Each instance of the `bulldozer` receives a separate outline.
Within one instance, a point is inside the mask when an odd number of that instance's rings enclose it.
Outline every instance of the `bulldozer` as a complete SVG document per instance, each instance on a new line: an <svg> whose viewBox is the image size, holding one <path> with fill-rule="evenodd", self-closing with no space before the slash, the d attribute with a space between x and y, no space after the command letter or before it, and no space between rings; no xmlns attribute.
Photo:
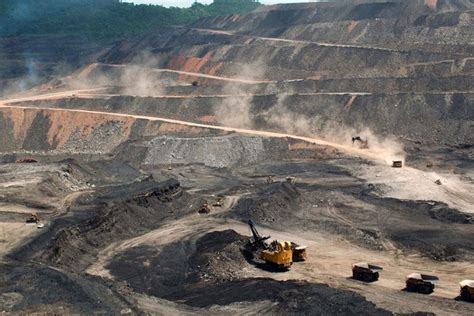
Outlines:
<svg viewBox="0 0 474 316"><path fill-rule="evenodd" d="M465 280L461 282L460 283L460 296L462 300L469 302L474 302L474 280Z"/></svg>
<svg viewBox="0 0 474 316"><path fill-rule="evenodd" d="M266 241L272 237L268 236L262 237L258 232L253 221L249 219L248 223L253 235L253 240L248 242L251 250L251 251L258 254L259 259L263 260L268 265L280 268L289 269L293 262L305 261L307 257L306 246L302 246L289 241L284 241L282 242L275 240L270 243Z"/></svg>
<svg viewBox="0 0 474 316"><path fill-rule="evenodd" d="M435 276L428 275L417 273L412 273L406 277L406 290L410 292L417 292L423 294L430 294L434 291L435 285L439 280L439 278Z"/></svg>
<svg viewBox="0 0 474 316"><path fill-rule="evenodd" d="M371 264L364 262L360 262L352 265L352 269L353 279L360 280L366 282L374 282L378 280L379 278L379 272L384 269L382 269L382 267Z"/></svg>

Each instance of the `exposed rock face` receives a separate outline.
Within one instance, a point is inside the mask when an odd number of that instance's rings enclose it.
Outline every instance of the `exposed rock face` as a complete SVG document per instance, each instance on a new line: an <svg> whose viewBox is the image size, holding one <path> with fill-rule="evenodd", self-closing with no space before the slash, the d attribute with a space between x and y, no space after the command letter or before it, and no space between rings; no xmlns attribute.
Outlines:
<svg viewBox="0 0 474 316"><path fill-rule="evenodd" d="M259 137L232 136L199 138L181 138L162 136L150 140L148 154L144 162L147 164L159 164L168 163L172 164L193 163L201 163L207 166L220 168L225 167L230 167L236 165L245 165L268 159L280 152L280 153L289 149L286 141L277 139L271 140Z"/></svg>

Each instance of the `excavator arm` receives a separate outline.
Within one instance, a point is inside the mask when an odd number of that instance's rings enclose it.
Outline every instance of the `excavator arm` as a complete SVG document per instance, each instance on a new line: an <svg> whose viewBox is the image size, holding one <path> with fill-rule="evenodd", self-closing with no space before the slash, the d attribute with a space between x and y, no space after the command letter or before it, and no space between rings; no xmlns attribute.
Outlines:
<svg viewBox="0 0 474 316"><path fill-rule="evenodd" d="M248 224L251 230L254 240L253 245L255 248L266 249L268 248L268 245L264 242L272 236L268 236L262 237L258 232L253 221L249 219Z"/></svg>

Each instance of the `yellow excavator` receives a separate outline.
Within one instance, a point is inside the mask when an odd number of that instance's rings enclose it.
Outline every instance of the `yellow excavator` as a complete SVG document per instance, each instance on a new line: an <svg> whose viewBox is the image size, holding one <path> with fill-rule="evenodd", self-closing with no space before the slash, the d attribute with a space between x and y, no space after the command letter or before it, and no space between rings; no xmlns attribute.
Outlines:
<svg viewBox="0 0 474 316"><path fill-rule="evenodd" d="M266 264L280 268L288 269L292 264L294 262L301 261L305 261L307 257L306 246L302 246L289 241L284 241L282 242L275 240L270 243L266 243L270 236L262 237L258 232L253 221L249 219L248 223L252 232L253 240L249 242L252 251L258 254L259 259L263 260Z"/></svg>

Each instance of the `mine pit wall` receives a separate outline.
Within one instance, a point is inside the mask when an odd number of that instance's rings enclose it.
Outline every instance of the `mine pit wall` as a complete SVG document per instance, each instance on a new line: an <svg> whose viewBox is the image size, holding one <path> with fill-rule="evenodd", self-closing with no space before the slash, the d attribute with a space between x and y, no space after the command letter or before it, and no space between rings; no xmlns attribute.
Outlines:
<svg viewBox="0 0 474 316"><path fill-rule="evenodd" d="M223 45L208 47L204 45L191 47L189 42L162 51L149 47L154 53L149 57L155 59L156 65L153 67L231 77L245 77L249 79L262 79L277 80L305 78L315 76L355 76L362 77L385 76L403 76L406 72L403 65L427 62L435 62L452 58L449 54L419 52L415 51L406 53L366 48L350 47L325 47L310 43L296 44L292 43L284 45L280 43L260 40L253 40L245 45ZM102 58L101 62L112 64L125 64L130 62L128 55L123 57L118 56ZM135 54L134 60L142 53L137 51L128 54ZM260 56L268 56L264 59Z"/></svg>
<svg viewBox="0 0 474 316"><path fill-rule="evenodd" d="M401 49L422 49L426 51L443 51L448 47L444 44L457 45L455 53L472 51L472 44L471 39L474 34L472 27L474 4L470 0L458 1L428 1L384 1L392 3L356 3L352 1L333 3L314 3L305 5L299 4L292 6L285 5L263 6L251 13L244 16L237 15L205 18L195 22L193 26L197 28L213 28L233 31L254 36L271 37L276 37L294 40L313 41L348 44L371 45Z"/></svg>
<svg viewBox="0 0 474 316"><path fill-rule="evenodd" d="M351 20L326 23L302 24L276 28L260 28L244 31L245 33L253 36L276 37L294 40L322 42L347 44L352 43L360 45L368 45L388 47L396 49L409 49L422 48L427 51L435 51L447 44L458 46L457 53L472 51L472 44L469 40L473 34L471 23L473 11L459 11L428 15L421 15L410 25L402 29L397 33L393 31L400 25L398 19L388 18L373 20ZM427 32L431 36L426 36Z"/></svg>
<svg viewBox="0 0 474 316"><path fill-rule="evenodd" d="M288 139L282 138L271 138L233 134L232 135L212 137L177 137L161 136L154 138L147 143L148 151L144 163L149 165L178 164L198 163L210 167L221 168L250 165L260 162L276 159L284 160L292 157L309 158L314 158L314 152L331 154L326 148L319 147L315 148L300 142L291 144Z"/></svg>
<svg viewBox="0 0 474 316"><path fill-rule="evenodd" d="M366 92L373 93L382 91L386 93L409 92L414 92L418 93L427 92L439 92L468 91L472 89L472 82L474 82L474 71L469 75L460 75L445 77L424 76L415 78L411 77L393 78L388 77L368 78L349 78L343 79L309 80L282 81L278 82L253 84L232 83L232 84L220 82L215 84L211 82L198 82L202 83L196 87L190 84L184 85L174 85L163 87L160 91L160 95L185 96L207 96L231 94L277 94L288 93L293 94L316 93L329 93ZM125 89L116 88L114 92L124 91Z"/></svg>
<svg viewBox="0 0 474 316"><path fill-rule="evenodd" d="M249 38L243 40L242 36L226 35L228 38L194 30L177 29L164 34L151 34L142 38L122 42L100 58L100 62L106 64L115 64L144 63L151 67L231 77L244 77L248 79L260 79L281 80L291 78L300 78L332 76L346 77L403 76L412 69L411 64L429 63L424 68L425 72L430 71L429 64L445 60L460 59L455 63L461 63L466 58L472 57L472 48L461 54L462 49L455 52L443 52L439 53L415 50L411 51L396 51L366 47L332 47L322 46L312 43L276 41L267 39ZM444 71L449 65L434 65L435 72L441 67ZM451 74L464 73L464 68L458 67ZM149 52L143 58L144 51Z"/></svg>
<svg viewBox="0 0 474 316"><path fill-rule="evenodd" d="M417 16L443 12L462 10L474 10L474 4L468 0L453 1L445 0L441 1L433 0L392 1L376 1L379 3L363 3L368 1L352 1L341 1L329 3L325 2L320 3L300 4L281 4L269 6L262 6L251 13L243 16L236 15L232 15L204 18L199 20L192 25L195 27L204 28L212 25L218 29L240 30L238 31L284 27L294 25L349 21L380 20L389 19L397 16L412 19Z"/></svg>
<svg viewBox="0 0 474 316"><path fill-rule="evenodd" d="M333 78L319 79L308 75L311 79L301 79L280 81L276 82L252 83L224 80L181 74L168 71L159 71L148 68L138 68L131 65L115 65L92 64L80 71L73 83L73 88L84 88L97 85L114 86L114 88L108 88L110 93L130 94L139 96L184 95L200 95L257 94L296 93L353 92L376 92L381 93L408 92L471 91L474 80L474 58L466 58L459 60L453 59L441 62L414 64L402 66L399 72L404 74L397 77L393 75L383 77ZM133 78L140 79L146 78L147 84L146 89L135 89L129 84L133 83ZM195 80L199 82L198 87L190 84Z"/></svg>
<svg viewBox="0 0 474 316"><path fill-rule="evenodd" d="M150 121L113 115L40 109L0 108L0 153L23 152L29 152L55 154L104 154L113 152L118 146L125 142L135 141L144 138L160 135L193 135L197 136L216 135L214 131L207 129L154 121Z"/></svg>
<svg viewBox="0 0 474 316"><path fill-rule="evenodd" d="M215 124L224 124L216 113L220 107L244 105L249 105L249 114L253 119L254 128L301 134L309 133L307 129L298 130L298 126L293 130L289 130L287 126L278 123L281 117L288 116L295 120L301 118L310 123L311 132L317 136L330 125L346 126L358 129L369 128L379 135L391 135L416 143L429 145L470 146L474 145L474 93L398 93L398 94L348 95L290 95L286 96L268 95L245 98L239 97L230 97L222 98L210 97L188 98L150 98L116 97L106 100L92 100L70 99L30 103L29 106L45 106L97 110L172 118L187 121Z"/></svg>

